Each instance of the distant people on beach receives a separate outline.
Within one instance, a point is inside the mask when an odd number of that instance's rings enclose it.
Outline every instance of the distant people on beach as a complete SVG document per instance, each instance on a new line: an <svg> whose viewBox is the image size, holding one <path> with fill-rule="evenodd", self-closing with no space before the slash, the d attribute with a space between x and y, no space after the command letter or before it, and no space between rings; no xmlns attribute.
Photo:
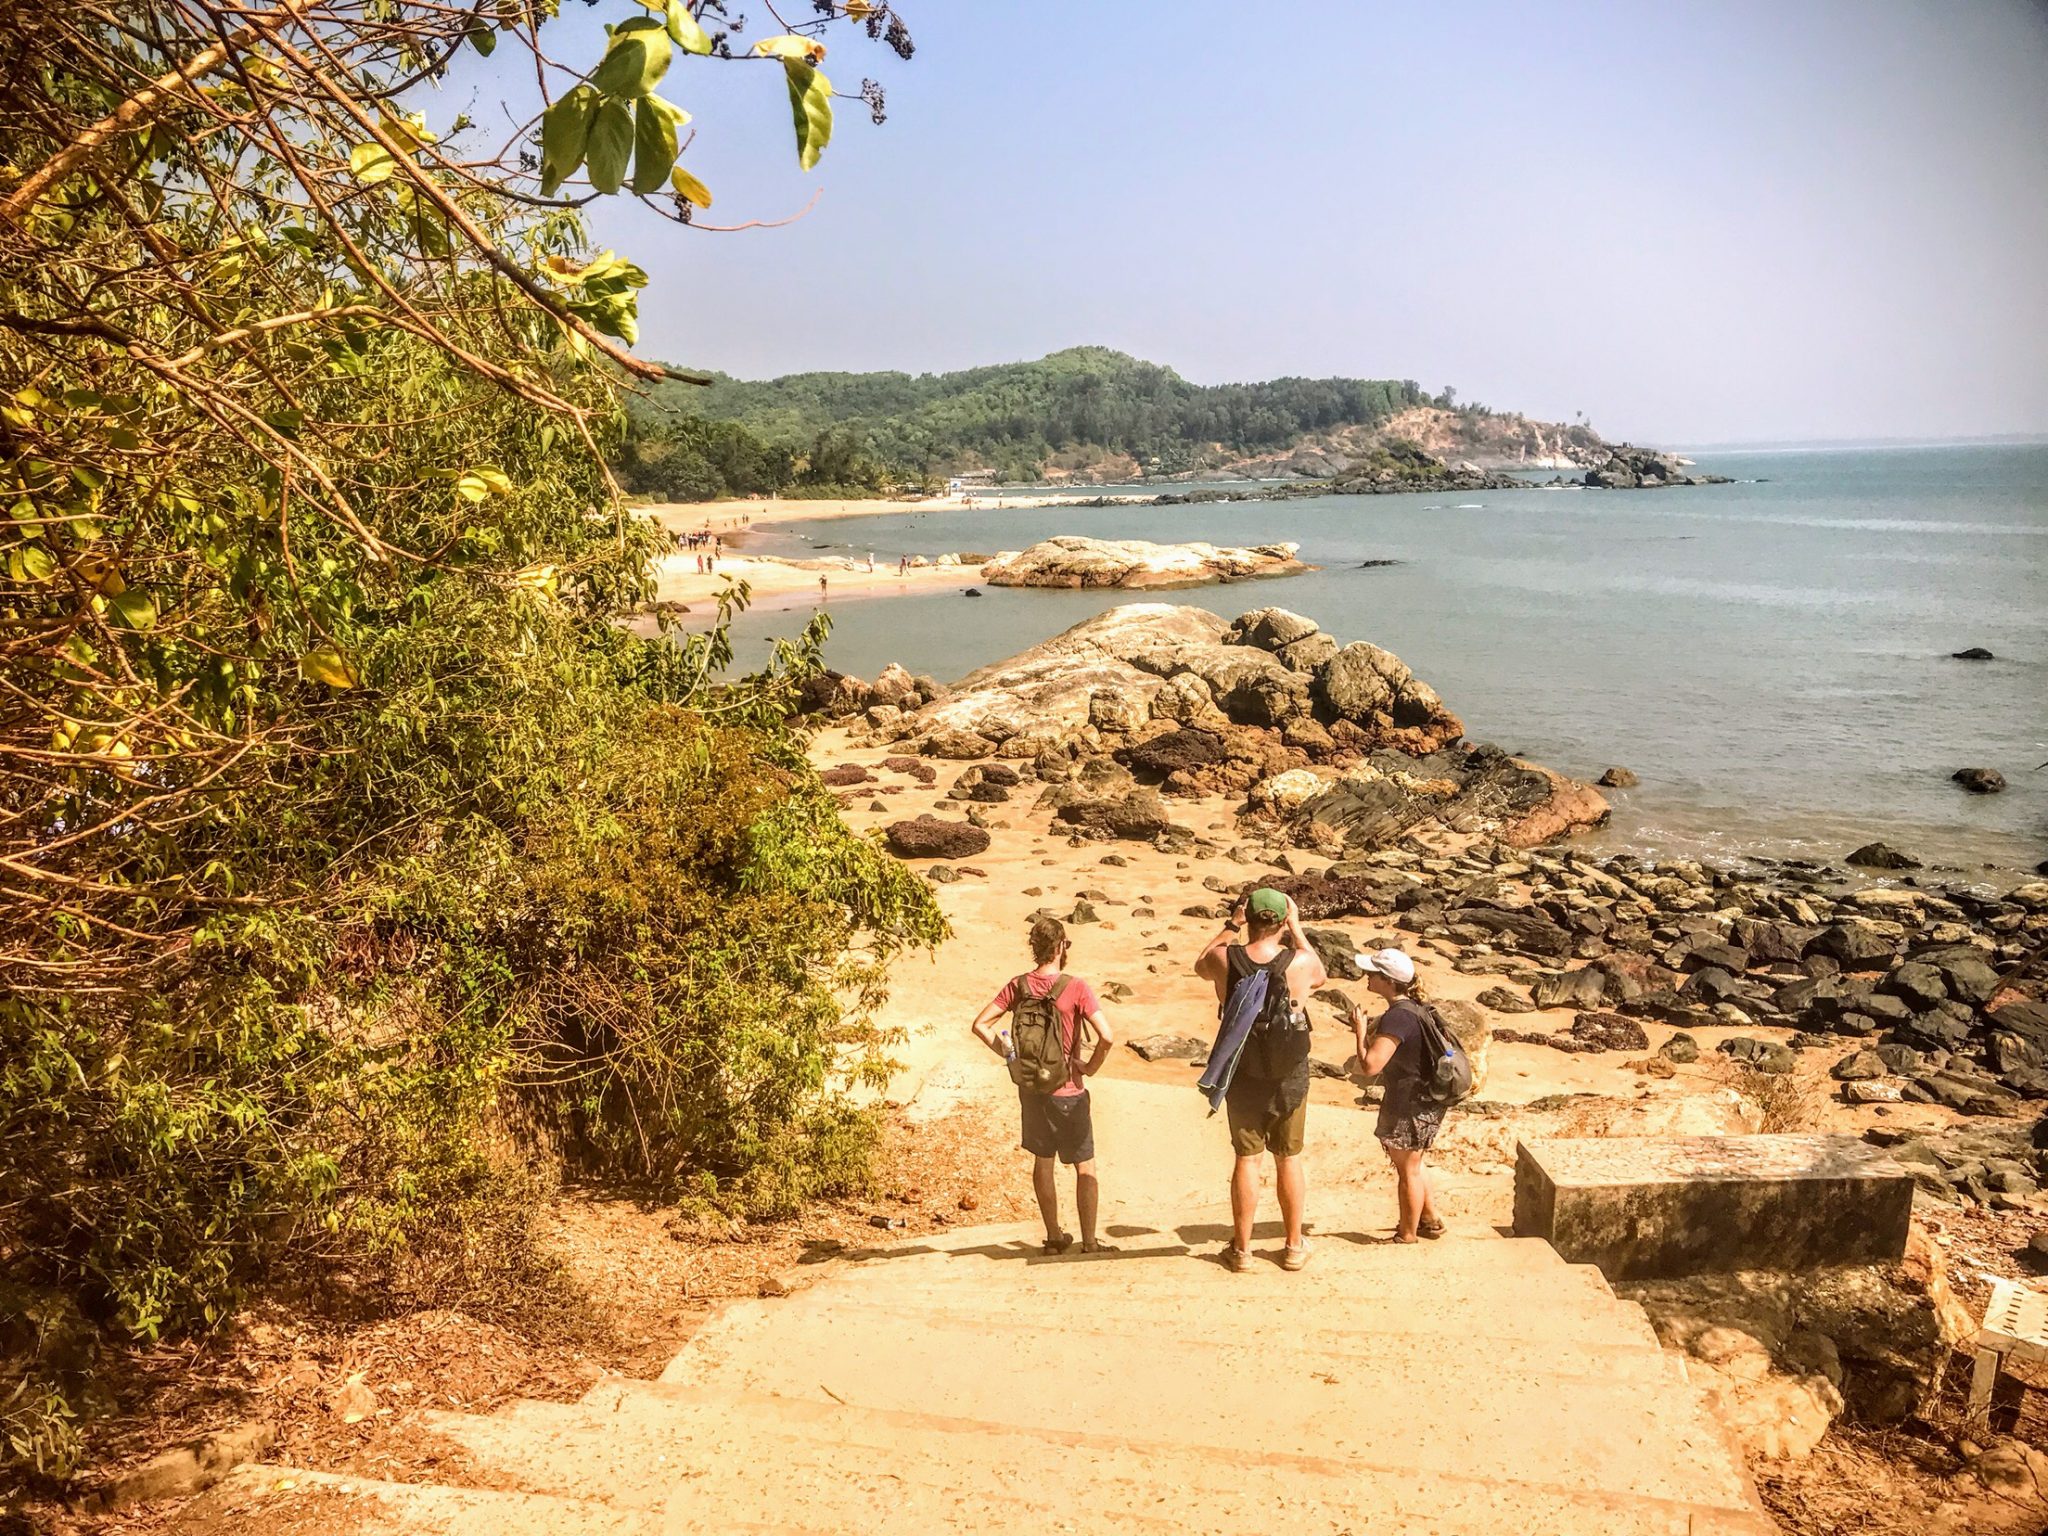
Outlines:
<svg viewBox="0 0 2048 1536"><path fill-rule="evenodd" d="M1212 1115L1220 1102L1226 1109L1235 1162L1230 1183L1233 1235L1221 1258L1230 1269L1241 1272L1249 1266L1262 1156L1271 1154L1284 1231L1281 1268L1298 1272L1309 1260L1309 1243L1304 1231L1305 1171L1301 1165L1310 1070L1307 1001L1329 978L1323 962L1302 931L1293 898L1263 886L1236 904L1222 930L1205 945L1193 969L1216 988L1220 1026L1200 1085L1210 1096Z"/></svg>
<svg viewBox="0 0 2048 1536"><path fill-rule="evenodd" d="M828 579L825 575L821 574L819 578L819 586L821 601L829 601L828 584Z"/></svg>
<svg viewBox="0 0 2048 1536"><path fill-rule="evenodd" d="M1440 1237L1446 1230L1434 1206L1432 1186L1423 1163L1443 1124L1448 1107L1433 1096L1429 1084L1430 1056L1424 1038L1434 1023L1411 958L1399 949L1388 948L1354 957L1373 995L1391 1003L1370 1026L1364 1006L1355 1004L1350 1015L1357 1052L1366 1075L1379 1078L1384 1090L1375 1132L1396 1174L1398 1222L1394 1241L1405 1244Z"/></svg>
<svg viewBox="0 0 2048 1536"><path fill-rule="evenodd" d="M1065 971L1071 948L1063 922L1047 915L1035 921L1028 936L1034 967L1005 984L973 1020L972 1032L979 1041L1004 1059L1019 1095L1021 1147L1033 1156L1033 1188L1046 1235L1041 1250L1050 1256L1066 1252L1076 1241L1059 1219L1056 1159L1074 1170L1076 1215L1082 1252L1093 1253L1113 1248L1098 1237L1099 1185L1096 1172L1091 1099L1085 1080L1100 1070L1114 1042L1091 985ZM1007 1014L1011 1027L998 1032L996 1025Z"/></svg>

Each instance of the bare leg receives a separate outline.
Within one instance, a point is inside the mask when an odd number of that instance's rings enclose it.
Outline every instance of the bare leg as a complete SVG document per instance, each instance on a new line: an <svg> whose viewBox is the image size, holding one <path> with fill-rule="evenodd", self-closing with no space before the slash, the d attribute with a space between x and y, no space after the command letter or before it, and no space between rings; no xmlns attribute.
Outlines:
<svg viewBox="0 0 2048 1536"><path fill-rule="evenodd" d="M1259 1191L1259 1158L1255 1156L1236 1158L1231 1179L1231 1199L1235 1247L1249 1254Z"/></svg>
<svg viewBox="0 0 2048 1536"><path fill-rule="evenodd" d="M1417 1219L1421 1225L1440 1226L1440 1218L1434 1203L1434 1183L1425 1166L1425 1153L1419 1152L1415 1154L1416 1175L1420 1189L1420 1206Z"/></svg>
<svg viewBox="0 0 2048 1536"><path fill-rule="evenodd" d="M1285 1230L1286 1246L1299 1249L1303 1240L1302 1228L1305 1202L1305 1171L1300 1157L1281 1157L1274 1158L1277 1191Z"/></svg>
<svg viewBox="0 0 2048 1536"><path fill-rule="evenodd" d="M1398 1212L1397 1239L1404 1242L1415 1240L1420 1216L1420 1208L1415 1189L1415 1165L1419 1154L1387 1146L1386 1152L1395 1174Z"/></svg>
<svg viewBox="0 0 2048 1536"><path fill-rule="evenodd" d="M1093 1251L1095 1245L1099 1196L1099 1186L1093 1159L1075 1165L1076 1200L1083 1250Z"/></svg>
<svg viewBox="0 0 2048 1536"><path fill-rule="evenodd" d="M1033 1186L1048 1242L1056 1242L1063 1235L1059 1224L1055 1160L1051 1157L1035 1157L1033 1167Z"/></svg>

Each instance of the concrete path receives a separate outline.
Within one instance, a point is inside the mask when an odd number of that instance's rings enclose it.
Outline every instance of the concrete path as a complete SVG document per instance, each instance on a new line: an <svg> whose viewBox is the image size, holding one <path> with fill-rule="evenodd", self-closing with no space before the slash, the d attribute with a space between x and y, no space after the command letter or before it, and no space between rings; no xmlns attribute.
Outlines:
<svg viewBox="0 0 2048 1536"><path fill-rule="evenodd" d="M1736 1455L1636 1306L1618 1301L1595 1271L1568 1266L1546 1245L1476 1226L1433 1244L1391 1245L1374 1207L1325 1213L1306 1272L1280 1271L1277 1235L1262 1227L1253 1271L1234 1275L1215 1262L1224 1213L1193 1203L1168 1222L1118 1221L1116 1254L1043 1258L1033 1229L982 1227L794 1271L791 1296L731 1304L652 1382L608 1378L575 1404L519 1402L489 1416L436 1415L430 1429L446 1443L434 1484L391 1484L264 1466L245 1468L188 1510L185 1529L412 1536L676 1536L698 1532L996 1531L1365 1533L1764 1536L1771 1531Z"/></svg>

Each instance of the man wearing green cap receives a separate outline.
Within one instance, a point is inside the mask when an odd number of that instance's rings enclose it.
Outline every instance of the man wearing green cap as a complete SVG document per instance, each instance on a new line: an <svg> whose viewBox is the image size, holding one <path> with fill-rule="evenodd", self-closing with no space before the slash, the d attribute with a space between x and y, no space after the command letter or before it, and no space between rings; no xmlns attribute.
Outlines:
<svg viewBox="0 0 2048 1536"><path fill-rule="evenodd" d="M1258 1197L1260 1157L1271 1152L1285 1233L1282 1268L1299 1271L1309 1259L1303 1228L1305 1176L1301 1161L1309 1080L1307 1001L1329 979L1321 958L1302 932L1294 900L1264 886L1235 906L1225 927L1206 945L1195 966L1196 974L1212 981L1222 1010L1238 982L1259 971L1266 972L1266 1004L1228 1084L1226 1107L1235 1158L1231 1187L1234 1239L1222 1258L1234 1271L1247 1268Z"/></svg>

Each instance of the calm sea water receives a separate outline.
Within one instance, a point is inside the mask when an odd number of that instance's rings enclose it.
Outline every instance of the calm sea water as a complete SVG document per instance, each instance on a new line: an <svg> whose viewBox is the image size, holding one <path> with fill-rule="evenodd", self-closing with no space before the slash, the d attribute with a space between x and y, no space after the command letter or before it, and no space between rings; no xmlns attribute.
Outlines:
<svg viewBox="0 0 2048 1536"><path fill-rule="evenodd" d="M1700 454L1700 465L1742 483L1638 493L1528 490L1442 498L1414 495L1162 508L974 510L791 525L756 545L765 553L901 554L1015 549L1056 533L1242 544L1292 539L1320 570L1304 577L1164 594L1227 615L1273 603L1310 615L1341 640L1368 639L1395 651L1438 690L1472 733L1579 775L1620 763L1641 775L1641 788L1618 794L1604 845L1647 852L1837 856L1878 835L1944 867L2026 869L2048 854L2048 708L2048 445ZM839 669L870 677L890 660L949 680L1035 643L1131 594L988 589L835 603L830 658ZM808 616L807 604L745 615L736 631L744 662ZM1972 797L1948 781L1964 765L1998 767L2012 786L2002 796ZM1950 653L1977 644L1997 653L1990 663L1956 662Z"/></svg>

